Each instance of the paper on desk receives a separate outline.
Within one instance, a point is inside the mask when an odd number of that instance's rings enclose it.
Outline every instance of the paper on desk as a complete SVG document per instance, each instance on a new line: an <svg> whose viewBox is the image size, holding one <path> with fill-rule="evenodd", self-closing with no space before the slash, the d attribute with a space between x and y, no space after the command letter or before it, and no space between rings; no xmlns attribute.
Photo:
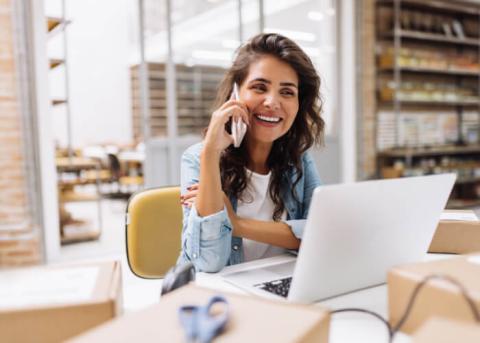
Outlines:
<svg viewBox="0 0 480 343"><path fill-rule="evenodd" d="M99 267L78 267L80 268L62 269L53 269L49 270L41 269L0 272L0 310L6 308L10 309L31 306L71 303L79 302L88 300L91 296L95 286L99 270Z"/></svg>
<svg viewBox="0 0 480 343"><path fill-rule="evenodd" d="M474 212L443 212L440 218L440 220L461 221L479 221L479 219L475 214Z"/></svg>

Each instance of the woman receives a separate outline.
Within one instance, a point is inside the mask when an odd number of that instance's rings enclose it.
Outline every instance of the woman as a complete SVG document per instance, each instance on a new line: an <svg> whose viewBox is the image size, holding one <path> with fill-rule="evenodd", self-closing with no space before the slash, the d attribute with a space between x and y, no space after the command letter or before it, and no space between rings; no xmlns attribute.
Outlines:
<svg viewBox="0 0 480 343"><path fill-rule="evenodd" d="M183 153L181 165L181 200L183 207L182 249L179 262L192 261L197 271L217 272L227 265L274 255L288 249L298 249L314 188L321 184L314 162L306 151L315 143L319 143L323 140L324 122L320 116L322 104L319 96L320 80L310 59L292 40L277 34L261 34L254 37L239 49L234 62L221 83L214 112L202 143L191 146ZM242 119L247 125L247 131L239 148L234 148L230 128L232 120ZM234 82L238 85L239 100L231 99Z"/></svg>

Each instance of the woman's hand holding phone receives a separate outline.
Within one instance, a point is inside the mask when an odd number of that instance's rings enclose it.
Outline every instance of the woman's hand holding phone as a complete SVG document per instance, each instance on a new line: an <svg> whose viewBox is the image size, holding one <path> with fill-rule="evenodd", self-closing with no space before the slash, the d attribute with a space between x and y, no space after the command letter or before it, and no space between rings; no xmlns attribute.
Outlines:
<svg viewBox="0 0 480 343"><path fill-rule="evenodd" d="M234 99L232 94L232 98L226 102L212 114L211 120L207 132L205 139L204 148L217 153L221 153L225 149L231 144L234 143L234 139L233 134L229 134L225 129L225 125L232 117L232 123L240 121L249 125L248 108L241 101Z"/></svg>

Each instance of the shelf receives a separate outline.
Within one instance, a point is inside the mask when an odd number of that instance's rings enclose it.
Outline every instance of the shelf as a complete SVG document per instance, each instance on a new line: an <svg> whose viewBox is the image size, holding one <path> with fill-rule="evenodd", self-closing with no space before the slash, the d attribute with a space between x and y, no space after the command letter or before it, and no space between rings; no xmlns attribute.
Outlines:
<svg viewBox="0 0 480 343"><path fill-rule="evenodd" d="M440 105L463 106L480 106L480 99L476 100L459 100L455 101L449 100L412 100L405 99L397 101L401 104L414 105ZM385 100L379 99L379 103L393 104L395 100Z"/></svg>
<svg viewBox="0 0 480 343"><path fill-rule="evenodd" d="M446 208L449 209L460 209L471 208L480 206L480 199L452 199L448 201Z"/></svg>
<svg viewBox="0 0 480 343"><path fill-rule="evenodd" d="M475 71L466 69L433 69L433 68L399 67L399 71L403 72L416 73L428 73L435 74L450 75L473 76L480 77L480 70ZM379 68L378 70L381 72L394 72L394 68L393 67L389 68Z"/></svg>
<svg viewBox="0 0 480 343"><path fill-rule="evenodd" d="M65 22L65 21L60 18L56 17L47 17L47 28L48 32L51 32L61 24Z"/></svg>
<svg viewBox="0 0 480 343"><path fill-rule="evenodd" d="M64 63L64 60L62 59L57 59L51 58L49 61L50 70L51 69L53 69L60 65Z"/></svg>
<svg viewBox="0 0 480 343"><path fill-rule="evenodd" d="M457 184L464 184L475 183L480 182L480 177L470 177L466 178L457 178L456 183Z"/></svg>
<svg viewBox="0 0 480 343"><path fill-rule="evenodd" d="M67 100L65 99L52 99L51 102L52 105L55 106L63 104L66 104L67 102Z"/></svg>
<svg viewBox="0 0 480 343"><path fill-rule="evenodd" d="M68 244L96 240L100 239L101 230L92 228L92 224L88 221L80 220L72 220L66 223L62 226L61 245Z"/></svg>
<svg viewBox="0 0 480 343"><path fill-rule="evenodd" d="M475 4L466 4L454 3L453 1L425 0L402 0L401 3L403 5L408 5L417 7L427 9L431 11L432 9L437 10L451 12L451 11L475 16L480 15L480 11L478 7L475 6ZM395 0L377 0L378 5L386 5L393 6Z"/></svg>
<svg viewBox="0 0 480 343"><path fill-rule="evenodd" d="M417 31L405 30L399 30L398 34L400 38L414 39L415 40L436 42L461 45L472 46L476 47L480 46L480 40L473 38L466 38L462 39L455 37L449 37L445 35L441 34L429 33ZM388 39L392 39L395 35L393 31L385 34L381 34L380 37Z"/></svg>
<svg viewBox="0 0 480 343"><path fill-rule="evenodd" d="M385 158L394 158L411 157L428 156L443 155L466 154L480 154L480 145L474 145L470 146L449 146L426 148L407 148L391 149L379 152L378 153L379 156Z"/></svg>
<svg viewBox="0 0 480 343"><path fill-rule="evenodd" d="M59 193L59 199L62 203L71 202L84 202L95 201L99 200L99 196L97 194L85 193L76 192L71 190L64 190L60 192Z"/></svg>
<svg viewBox="0 0 480 343"><path fill-rule="evenodd" d="M65 26L71 23L71 21L62 19L63 18L55 17L47 17L47 30L48 34L50 37L54 35L65 28Z"/></svg>

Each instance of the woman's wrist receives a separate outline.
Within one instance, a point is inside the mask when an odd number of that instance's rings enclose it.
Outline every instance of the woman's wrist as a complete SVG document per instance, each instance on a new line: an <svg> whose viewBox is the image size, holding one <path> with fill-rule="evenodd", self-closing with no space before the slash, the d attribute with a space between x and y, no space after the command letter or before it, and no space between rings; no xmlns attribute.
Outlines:
<svg viewBox="0 0 480 343"><path fill-rule="evenodd" d="M207 143L205 143L204 147L202 150L201 155L201 159L206 159L210 160L212 159L216 161L219 160L221 155L222 151L217 149L217 148L212 147Z"/></svg>

